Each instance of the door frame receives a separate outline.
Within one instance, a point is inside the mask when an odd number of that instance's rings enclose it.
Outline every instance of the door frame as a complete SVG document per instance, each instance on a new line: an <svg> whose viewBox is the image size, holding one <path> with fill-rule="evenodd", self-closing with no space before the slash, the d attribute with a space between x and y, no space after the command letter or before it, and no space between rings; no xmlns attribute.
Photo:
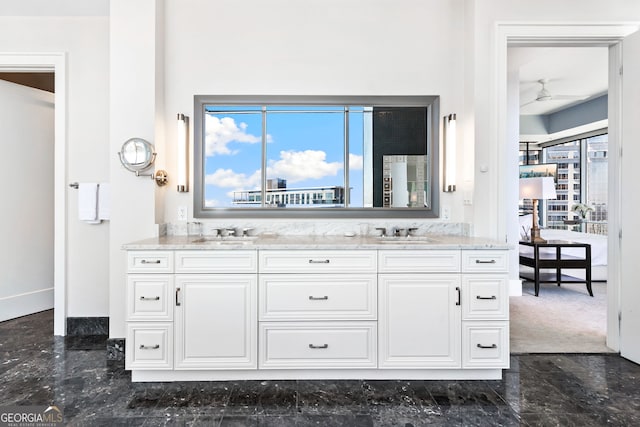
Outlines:
<svg viewBox="0 0 640 427"><path fill-rule="evenodd" d="M609 83L609 153L620 153L621 75L618 71L622 64L622 56L619 42L639 28L639 23L594 23L584 24L549 22L527 23L513 23L503 22L496 24L494 37L495 55L490 74L496 89L493 94L493 115L496 119L490 126L491 140L496 141L497 165L498 203L498 235L506 235L509 242L518 242L518 231L508 229L508 220L507 215L511 213L509 207L518 200L517 186L513 184L515 177L509 175L508 162L514 160L509 158L508 135L509 112L507 107L508 91L507 87L508 73L507 61L508 47L519 46L539 47L558 46L598 46L609 47ZM620 265L619 247L620 213L620 180L615 167L620 162L618 154L608 158L614 162L614 167L609 167L609 201L607 309L607 346L619 352L620 327L619 323Z"/></svg>
<svg viewBox="0 0 640 427"><path fill-rule="evenodd" d="M66 158L67 134L66 121L67 117L66 56L65 52L41 53L6 53L0 52L0 72L53 72L55 85L54 124L54 284L54 335L66 336L66 288L67 274L66 269L67 247L67 232L66 228L67 216L67 173Z"/></svg>

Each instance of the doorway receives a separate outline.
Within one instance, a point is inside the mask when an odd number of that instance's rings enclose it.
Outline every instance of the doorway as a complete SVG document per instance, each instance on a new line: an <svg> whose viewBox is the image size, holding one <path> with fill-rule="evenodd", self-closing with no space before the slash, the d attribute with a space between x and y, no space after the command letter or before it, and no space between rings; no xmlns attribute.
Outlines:
<svg viewBox="0 0 640 427"><path fill-rule="evenodd" d="M33 72L38 73L46 72L53 73L56 93L55 99L54 122L54 173L53 182L54 204L54 242L53 246L54 258L53 264L54 268L53 286L54 290L54 335L66 335L66 230L67 208L66 167L66 101L67 97L66 76L66 53L0 53L0 72L11 73Z"/></svg>
<svg viewBox="0 0 640 427"><path fill-rule="evenodd" d="M519 149L517 162L520 166L520 174L528 175L532 169L523 165L538 164L553 174L555 194L550 200L539 200L541 237L545 239L589 244L593 296L583 283L541 284L539 296L535 296L532 268L519 266L520 273L529 278L522 283L522 295L510 297L511 326L511 351L517 353L601 353L613 351L606 346L607 302L606 288L607 248L607 180L608 48L601 46L523 46L508 49L509 80L509 87L515 87L508 95L518 97ZM520 200L518 208L518 230L521 236L531 229L533 218L531 200ZM565 281L585 280L585 270L562 270ZM564 255L584 256L584 248L563 248ZM532 250L528 245L520 245L520 249L527 252ZM576 208L585 207L584 218ZM545 269L545 275L554 276L555 272Z"/></svg>
<svg viewBox="0 0 640 427"><path fill-rule="evenodd" d="M620 41L637 30L638 25L617 25L613 24L593 25L566 25L549 23L536 25L499 24L496 33L496 52L493 73L497 86L492 102L497 113L495 122L491 124L491 131L496 140L499 164L498 175L505 179L499 180L499 192L502 196L498 206L499 215L503 220L498 234L505 233L507 240L515 249L519 238L515 221L518 196L517 185L517 172L508 162L514 162L517 157L513 152L517 147L511 148L508 143L510 135L507 131L510 119L506 103L507 98L507 54L509 46L609 46L610 82L609 86L610 96L614 101L609 101L609 138L610 150L617 152L619 147L620 115L619 99L622 95L619 71L622 61ZM618 320L620 281L620 254L617 236L620 229L619 215L620 205L620 184L618 175L609 180L609 193L610 219L609 224L607 310L607 346L616 352L620 349L620 327ZM619 165L619 160L612 156L610 166L615 170Z"/></svg>

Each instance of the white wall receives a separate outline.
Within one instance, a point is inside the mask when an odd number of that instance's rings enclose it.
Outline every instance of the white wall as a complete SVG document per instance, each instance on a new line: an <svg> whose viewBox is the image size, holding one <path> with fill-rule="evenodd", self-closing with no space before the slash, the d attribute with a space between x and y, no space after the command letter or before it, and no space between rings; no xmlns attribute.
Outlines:
<svg viewBox="0 0 640 427"><path fill-rule="evenodd" d="M158 38L162 33L161 7L157 8L155 0L110 0L110 64L111 92L108 104L110 109L110 139L109 144L111 152L115 153L120 150L123 142L132 137L141 137L155 144L162 138L163 118L156 115L157 106L162 105L162 63L158 64ZM136 176L122 167L117 156L110 156L109 166L111 171L112 193L112 206L110 244L110 275L109 279L110 337L125 337L125 310L126 254L121 248L123 244L136 240L151 237L157 234L155 211L155 183L150 179Z"/></svg>
<svg viewBox="0 0 640 427"><path fill-rule="evenodd" d="M463 0L438 1L402 0L392 2L380 0L307 0L303 2L292 0L250 0L244 1L166 0L166 99L165 117L167 121L166 154L158 163L164 163L170 178L175 175L176 113L188 114L193 122L193 96L197 94L216 95L260 94L339 95L441 95L441 115L458 112L459 130L459 154L471 151L463 136L468 118L460 112L464 104L464 41ZM165 221L176 221L177 206L187 206L192 218L193 192L180 194L175 191L175 183L171 183L165 194ZM453 222L464 220L460 192L441 194L441 205L451 208ZM459 170L463 170L464 158L461 154Z"/></svg>
<svg viewBox="0 0 640 427"><path fill-rule="evenodd" d="M0 182L4 183L3 190L3 208L0 212L0 223L3 227L0 242L0 321L52 308L53 304L53 246L54 226L53 222L54 132L54 95L48 92L0 80L0 166Z"/></svg>
<svg viewBox="0 0 640 427"><path fill-rule="evenodd" d="M522 1L504 0L471 0L475 9L474 20L474 57L468 59L467 65L473 67L473 82L466 81L475 87L473 100L475 115L475 132L473 136L475 149L475 171L474 182L476 194L485 194L485 198L476 197L473 222L475 234L505 240L507 222L506 217L511 211L506 206L506 183L518 178L507 174L507 165L517 162L517 157L506 156L505 147L498 147L495 127L497 106L495 102L496 83L494 79L496 63L495 36L497 23L544 23L548 22L593 24L598 23L626 23L640 20L640 2L633 0L612 0L605 3L599 0L566 0L562 1L550 0Z"/></svg>
<svg viewBox="0 0 640 427"><path fill-rule="evenodd" d="M109 124L108 37L108 18L96 16L88 17L68 17L60 16L20 17L0 16L0 52L67 52L67 84L67 175L68 181L89 182L109 181L109 157L116 155L109 147L108 140ZM98 225L87 225L77 220L77 191L67 187L68 194L67 245L67 317L104 316L109 315L108 302L109 254L108 250L109 222ZM28 246L29 242L23 241L24 246Z"/></svg>

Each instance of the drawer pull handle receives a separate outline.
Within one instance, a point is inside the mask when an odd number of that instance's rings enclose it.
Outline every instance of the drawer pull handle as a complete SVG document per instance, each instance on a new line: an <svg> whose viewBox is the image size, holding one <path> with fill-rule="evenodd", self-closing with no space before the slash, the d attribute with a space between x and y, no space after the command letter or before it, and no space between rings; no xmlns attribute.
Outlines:
<svg viewBox="0 0 640 427"><path fill-rule="evenodd" d="M150 297L141 296L140 299L142 301L156 301L160 300L160 296Z"/></svg>
<svg viewBox="0 0 640 427"><path fill-rule="evenodd" d="M458 306L462 305L461 304L461 291L460 287L456 287L457 295L457 301L455 305Z"/></svg>
<svg viewBox="0 0 640 427"><path fill-rule="evenodd" d="M309 344L309 348L312 349L326 349L328 348L328 344L324 344L319 346L313 344Z"/></svg>
<svg viewBox="0 0 640 427"><path fill-rule="evenodd" d="M496 262L496 260L494 259L489 260L485 261L485 260L476 259L475 262L477 264L495 264Z"/></svg>
<svg viewBox="0 0 640 427"><path fill-rule="evenodd" d="M175 296L175 300L176 306L181 306L181 304L179 300L179 295L181 288L176 288Z"/></svg>
<svg viewBox="0 0 640 427"><path fill-rule="evenodd" d="M319 297L309 296L309 300L328 300L328 296Z"/></svg>
<svg viewBox="0 0 640 427"><path fill-rule="evenodd" d="M329 264L330 262L330 260L329 259L323 260L316 260L310 259L309 262L309 264Z"/></svg>
<svg viewBox="0 0 640 427"><path fill-rule="evenodd" d="M493 295L490 297L483 297L478 295L477 294L476 299L481 300L495 300L498 298L494 295Z"/></svg>
<svg viewBox="0 0 640 427"><path fill-rule="evenodd" d="M489 346L486 346L481 344L477 344L477 347L483 349L496 349L497 347L496 343Z"/></svg>
<svg viewBox="0 0 640 427"><path fill-rule="evenodd" d="M158 259L154 260L149 260L143 259L142 261L141 259L141 264L160 264L161 262L162 261Z"/></svg>
<svg viewBox="0 0 640 427"><path fill-rule="evenodd" d="M142 350L150 350L159 349L160 347L160 345L158 344L151 346L147 346L143 344L138 347Z"/></svg>

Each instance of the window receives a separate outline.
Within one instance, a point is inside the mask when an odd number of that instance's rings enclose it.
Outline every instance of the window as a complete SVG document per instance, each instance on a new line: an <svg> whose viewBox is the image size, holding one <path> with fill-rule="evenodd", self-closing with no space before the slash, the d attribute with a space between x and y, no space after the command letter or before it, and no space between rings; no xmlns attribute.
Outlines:
<svg viewBox="0 0 640 427"><path fill-rule="evenodd" d="M583 222L576 227L585 232L602 234L606 234L608 175L607 159L608 155L608 135L605 133L600 135L587 136L565 143L549 146L543 149L543 158L545 162L558 163L558 167L563 170L558 175L558 182L556 188L558 192L558 201L545 201L547 208L546 226L553 228L566 228L565 221L580 219L572 209L575 204L583 203L592 208ZM561 217L558 212L564 213Z"/></svg>
<svg viewBox="0 0 640 427"><path fill-rule="evenodd" d="M195 173L194 217L436 217L438 210L438 97L251 97L212 97L196 96L195 101L194 153Z"/></svg>

